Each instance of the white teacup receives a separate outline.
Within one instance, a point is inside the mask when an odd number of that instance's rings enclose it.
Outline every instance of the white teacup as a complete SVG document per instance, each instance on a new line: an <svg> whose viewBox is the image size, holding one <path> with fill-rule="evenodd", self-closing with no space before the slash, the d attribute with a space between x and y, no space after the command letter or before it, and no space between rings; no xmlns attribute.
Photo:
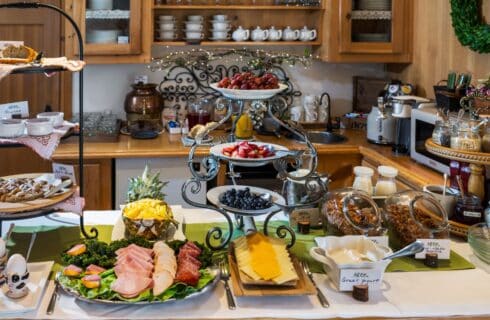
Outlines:
<svg viewBox="0 0 490 320"><path fill-rule="evenodd" d="M214 15L213 18L213 20L218 21L226 21L228 17L226 16L228 15Z"/></svg>
<svg viewBox="0 0 490 320"><path fill-rule="evenodd" d="M199 22L203 22L204 19L202 15L190 15L186 17L188 21Z"/></svg>
<svg viewBox="0 0 490 320"><path fill-rule="evenodd" d="M184 34L186 34L186 39L190 40L194 40L201 39L204 37L204 34L200 32L192 31L188 31Z"/></svg>
<svg viewBox="0 0 490 320"><path fill-rule="evenodd" d="M214 30L218 31L222 31L229 30L230 26L228 22L218 22L216 21L212 23L213 27Z"/></svg>
<svg viewBox="0 0 490 320"><path fill-rule="evenodd" d="M175 20L174 16L170 15L160 15L159 17L159 21L166 21L171 22L175 21Z"/></svg>
<svg viewBox="0 0 490 320"><path fill-rule="evenodd" d="M428 192L437 199L445 210L449 219L453 215L455 206L456 205L458 192L457 190L446 187L446 192L443 197L443 190L444 190L442 185L427 185L423 187L423 191Z"/></svg>
<svg viewBox="0 0 490 320"><path fill-rule="evenodd" d="M173 31L160 31L159 35L161 40L175 40L177 37L176 33Z"/></svg>
<svg viewBox="0 0 490 320"><path fill-rule="evenodd" d="M172 22L164 22L159 24L160 30L166 31L170 31L175 29L175 24Z"/></svg>
<svg viewBox="0 0 490 320"><path fill-rule="evenodd" d="M299 106L292 107L290 110L290 116L291 120L299 122L299 121L303 121L304 117L304 110L303 106L297 105Z"/></svg>
<svg viewBox="0 0 490 320"><path fill-rule="evenodd" d="M201 23L187 22L186 21L186 26L185 30L188 31L202 31L203 29L203 25Z"/></svg>
<svg viewBox="0 0 490 320"><path fill-rule="evenodd" d="M229 38L228 33L227 31L213 31L212 34L214 39L227 39Z"/></svg>

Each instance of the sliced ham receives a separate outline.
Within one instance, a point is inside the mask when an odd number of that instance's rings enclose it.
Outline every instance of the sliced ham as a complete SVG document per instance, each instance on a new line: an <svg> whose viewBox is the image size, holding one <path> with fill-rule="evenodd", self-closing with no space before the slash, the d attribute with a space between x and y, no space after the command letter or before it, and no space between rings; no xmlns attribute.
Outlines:
<svg viewBox="0 0 490 320"><path fill-rule="evenodd" d="M116 255L119 255L126 251L131 250L137 251L137 252L145 254L150 256L150 258L153 254L153 250L151 249L145 248L134 244L130 244L130 245L124 248L121 248L116 251Z"/></svg>
<svg viewBox="0 0 490 320"><path fill-rule="evenodd" d="M138 259L139 258L134 258L130 255L126 255L121 258L117 260L116 265L136 265L143 270L147 270L152 271L153 269L153 263L151 262L146 261Z"/></svg>
<svg viewBox="0 0 490 320"><path fill-rule="evenodd" d="M126 250L128 251L124 251L118 255L117 256L117 260L118 260L124 257L129 256L136 259L144 261L151 262L153 261L153 258L149 255L142 253L138 251L132 250Z"/></svg>
<svg viewBox="0 0 490 320"><path fill-rule="evenodd" d="M126 273L131 273L139 275L141 277L150 277L152 272L150 271L152 270L142 270L138 267L134 267L122 265L118 265L113 268L117 277L119 277Z"/></svg>
<svg viewBox="0 0 490 320"><path fill-rule="evenodd" d="M133 273L124 273L117 277L116 281L112 282L111 289L126 298L132 298L137 296L147 289L151 287L153 283L153 279L146 277L142 277L137 274Z"/></svg>

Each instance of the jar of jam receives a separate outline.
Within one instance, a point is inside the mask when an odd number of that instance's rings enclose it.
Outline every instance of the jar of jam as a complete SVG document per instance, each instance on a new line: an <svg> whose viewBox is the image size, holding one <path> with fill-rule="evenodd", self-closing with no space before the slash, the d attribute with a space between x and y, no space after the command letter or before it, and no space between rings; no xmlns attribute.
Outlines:
<svg viewBox="0 0 490 320"><path fill-rule="evenodd" d="M484 208L482 207L480 198L474 195L470 194L458 196L455 207L453 219L458 222L468 225L472 225L483 221L484 215Z"/></svg>

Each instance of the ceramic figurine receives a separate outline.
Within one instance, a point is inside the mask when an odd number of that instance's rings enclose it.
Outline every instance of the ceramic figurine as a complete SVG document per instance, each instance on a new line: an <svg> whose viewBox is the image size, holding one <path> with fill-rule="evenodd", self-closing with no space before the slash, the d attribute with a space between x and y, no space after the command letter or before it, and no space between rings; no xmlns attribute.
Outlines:
<svg viewBox="0 0 490 320"><path fill-rule="evenodd" d="M27 268L27 263L25 259L22 255L18 254L13 254L8 260L7 265L4 272L8 288L6 295L10 298L18 299L23 297L27 295L29 290L27 286L29 275Z"/></svg>

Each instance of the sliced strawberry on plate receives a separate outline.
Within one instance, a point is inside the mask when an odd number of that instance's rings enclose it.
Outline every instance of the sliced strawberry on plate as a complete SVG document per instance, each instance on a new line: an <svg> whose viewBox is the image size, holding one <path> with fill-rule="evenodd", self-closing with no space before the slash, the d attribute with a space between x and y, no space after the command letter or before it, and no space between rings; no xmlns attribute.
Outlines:
<svg viewBox="0 0 490 320"><path fill-rule="evenodd" d="M222 152L223 150L223 154L225 152L229 153L233 152L236 148L236 146L230 146L226 147L223 147Z"/></svg>

